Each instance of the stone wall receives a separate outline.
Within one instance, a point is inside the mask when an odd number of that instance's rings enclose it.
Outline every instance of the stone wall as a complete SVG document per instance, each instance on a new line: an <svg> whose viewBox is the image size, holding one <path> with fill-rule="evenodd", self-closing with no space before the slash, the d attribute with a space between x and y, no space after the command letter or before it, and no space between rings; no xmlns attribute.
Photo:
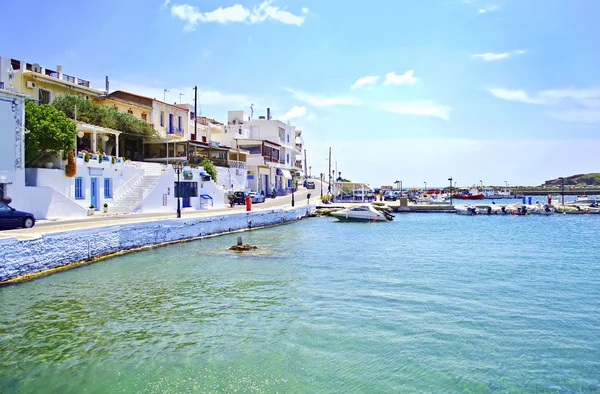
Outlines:
<svg viewBox="0 0 600 394"><path fill-rule="evenodd" d="M45 234L38 238L21 240L14 238L0 239L0 283L14 279L51 270L73 263L89 260L121 251L178 241L204 237L210 235L294 221L307 216L314 208L313 204L294 208L229 214L207 217L172 219L104 226Z"/></svg>

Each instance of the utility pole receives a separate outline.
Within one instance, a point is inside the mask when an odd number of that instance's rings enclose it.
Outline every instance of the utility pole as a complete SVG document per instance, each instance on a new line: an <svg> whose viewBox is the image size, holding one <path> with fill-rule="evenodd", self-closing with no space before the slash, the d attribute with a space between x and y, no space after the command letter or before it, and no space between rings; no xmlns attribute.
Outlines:
<svg viewBox="0 0 600 394"><path fill-rule="evenodd" d="M197 116L198 118L197 109L197 86L195 86L194 89L194 135L197 141L198 138L197 135Z"/></svg>
<svg viewBox="0 0 600 394"><path fill-rule="evenodd" d="M329 177L328 194L331 194L331 147L329 147L329 155L328 164L329 168L328 171Z"/></svg>
<svg viewBox="0 0 600 394"><path fill-rule="evenodd" d="M306 152L306 149L304 149L304 167L305 177L305 181L308 178L307 169Z"/></svg>

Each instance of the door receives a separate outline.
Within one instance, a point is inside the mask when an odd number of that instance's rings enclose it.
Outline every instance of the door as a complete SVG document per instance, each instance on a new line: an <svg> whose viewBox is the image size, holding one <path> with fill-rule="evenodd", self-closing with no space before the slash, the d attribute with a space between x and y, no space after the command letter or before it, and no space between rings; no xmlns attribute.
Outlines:
<svg viewBox="0 0 600 394"><path fill-rule="evenodd" d="M98 192L97 178L91 178L90 191L90 204L93 205L95 210L98 210L98 196L97 192Z"/></svg>
<svg viewBox="0 0 600 394"><path fill-rule="evenodd" d="M169 114L169 124L168 133L173 133L173 114Z"/></svg>
<svg viewBox="0 0 600 394"><path fill-rule="evenodd" d="M269 177L268 175L264 175L264 186L265 194L270 196L271 192L269 184Z"/></svg>
<svg viewBox="0 0 600 394"><path fill-rule="evenodd" d="M182 199L182 208L187 208L191 207L191 199L189 197L185 197L183 198Z"/></svg>

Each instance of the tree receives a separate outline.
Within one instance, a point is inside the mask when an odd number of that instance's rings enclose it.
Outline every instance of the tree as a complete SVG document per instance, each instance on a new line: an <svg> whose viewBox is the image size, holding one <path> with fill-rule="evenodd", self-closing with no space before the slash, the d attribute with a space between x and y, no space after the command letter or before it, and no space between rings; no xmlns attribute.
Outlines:
<svg viewBox="0 0 600 394"><path fill-rule="evenodd" d="M217 170L212 161L207 157L203 157L199 164L199 165L203 167L204 169L211 177L216 183L217 179Z"/></svg>
<svg viewBox="0 0 600 394"><path fill-rule="evenodd" d="M72 150L75 146L75 141L76 125L61 111L50 105L43 104L38 105L31 101L27 101L25 109L25 126L28 131L25 137L25 156L26 164L30 164L34 160L40 159L46 154Z"/></svg>
<svg viewBox="0 0 600 394"><path fill-rule="evenodd" d="M148 139L155 139L158 135L153 126L142 120L137 118L131 114L120 112L114 107L102 105L78 96L68 95L60 95L53 100L52 105L66 114L69 118L86 123L117 130L129 134L135 134Z"/></svg>

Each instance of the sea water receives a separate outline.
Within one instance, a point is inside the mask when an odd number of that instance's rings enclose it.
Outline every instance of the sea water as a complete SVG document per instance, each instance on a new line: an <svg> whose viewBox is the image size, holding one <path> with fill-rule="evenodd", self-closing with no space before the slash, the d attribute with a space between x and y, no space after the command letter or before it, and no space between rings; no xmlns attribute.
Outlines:
<svg viewBox="0 0 600 394"><path fill-rule="evenodd" d="M330 218L307 219L296 223L242 234L243 240L259 249L244 255L228 251L238 235L228 235L116 257L0 290L0 393L265 392L347 393L434 392L600 392L600 215L508 216L462 216L451 214L405 214L388 223L342 223Z"/></svg>

